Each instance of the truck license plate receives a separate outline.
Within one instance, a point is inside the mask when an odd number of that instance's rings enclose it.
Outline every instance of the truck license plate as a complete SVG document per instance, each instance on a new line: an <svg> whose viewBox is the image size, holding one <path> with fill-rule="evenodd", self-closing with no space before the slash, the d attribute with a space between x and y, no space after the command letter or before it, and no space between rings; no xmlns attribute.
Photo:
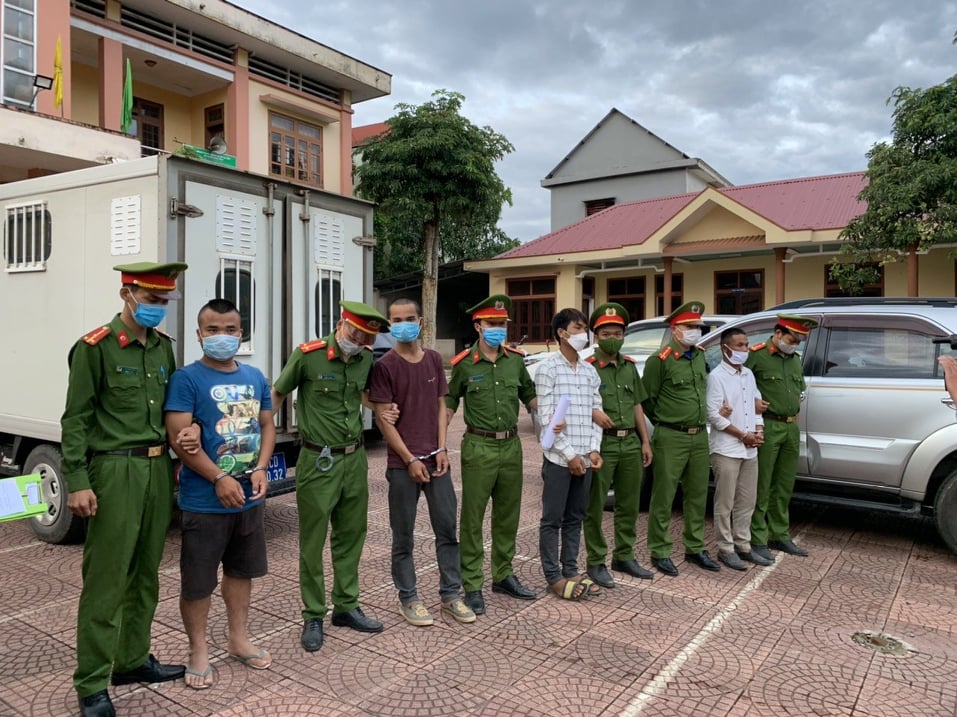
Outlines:
<svg viewBox="0 0 957 717"><path fill-rule="evenodd" d="M285 457L283 453L273 453L267 466L267 477L270 482L282 480L286 478L286 468Z"/></svg>

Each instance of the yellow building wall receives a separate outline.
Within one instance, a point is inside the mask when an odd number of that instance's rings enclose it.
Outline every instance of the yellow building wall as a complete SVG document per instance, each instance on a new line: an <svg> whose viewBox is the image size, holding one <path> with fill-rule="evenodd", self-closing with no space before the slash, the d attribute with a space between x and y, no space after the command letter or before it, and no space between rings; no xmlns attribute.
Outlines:
<svg viewBox="0 0 957 717"><path fill-rule="evenodd" d="M341 122L337 121L327 124L319 122L314 117L307 114L299 115L289 109L274 107L259 100L260 95L266 94L281 98L295 105L304 106L307 101L300 95L287 92L276 86L259 83L250 77L249 90L250 103L249 112L250 154L250 171L257 173L268 175L270 162L269 151L270 138L269 112L273 111L311 123L320 125L322 129L322 165L324 190L341 193L341 162L342 135ZM338 111L330 107L323 110L325 114L338 116ZM348 140L351 146L351 136Z"/></svg>
<svg viewBox="0 0 957 717"><path fill-rule="evenodd" d="M97 69L86 65L73 63L71 67L71 85L69 89L71 97L72 120L94 126L99 126L99 86Z"/></svg>
<svg viewBox="0 0 957 717"><path fill-rule="evenodd" d="M957 292L957 276L955 276L955 262L953 257L949 256L953 249L937 249L924 256L919 257L920 293L925 296L953 297Z"/></svg>
<svg viewBox="0 0 957 717"><path fill-rule="evenodd" d="M222 104L225 108L227 100L227 91L223 89L195 96L191 100L192 115L191 120L191 134L193 140L190 144L204 147L206 139L205 114L206 108ZM228 153L235 155L234 148L228 147Z"/></svg>
<svg viewBox="0 0 957 717"><path fill-rule="evenodd" d="M723 208L715 206L711 208L699 222L682 233L672 242L676 244L698 241L759 235L763 235L763 231L749 222Z"/></svg>

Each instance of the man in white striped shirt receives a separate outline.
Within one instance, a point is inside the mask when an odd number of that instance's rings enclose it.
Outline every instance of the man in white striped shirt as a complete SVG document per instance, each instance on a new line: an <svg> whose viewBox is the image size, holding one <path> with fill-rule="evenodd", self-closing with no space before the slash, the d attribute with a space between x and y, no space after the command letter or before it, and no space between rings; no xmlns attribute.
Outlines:
<svg viewBox="0 0 957 717"><path fill-rule="evenodd" d="M545 577L551 590L564 599L578 600L599 589L591 580L579 574L577 561L581 538L582 524L587 511L592 472L602 466L600 451L603 430L593 421L593 409L601 410L600 379L593 366L579 359L578 352L588 345L587 317L578 309L566 308L557 313L552 321L552 332L560 349L539 366L535 378L538 409L543 435L552 431L550 423L562 396L570 398L563 429L554 435L554 444L544 451L542 509L540 525L540 556Z"/></svg>
<svg viewBox="0 0 957 717"><path fill-rule="evenodd" d="M757 403L762 399L751 370L743 366L749 355L747 335L741 330L733 328L724 331L721 336L722 362L711 371L707 379L707 412L712 429L709 435L712 468L715 476L714 525L717 536L718 559L732 569L747 570L746 562L769 566L772 562L751 551L750 523L755 506L758 474L757 446L763 444L763 418L757 410Z"/></svg>

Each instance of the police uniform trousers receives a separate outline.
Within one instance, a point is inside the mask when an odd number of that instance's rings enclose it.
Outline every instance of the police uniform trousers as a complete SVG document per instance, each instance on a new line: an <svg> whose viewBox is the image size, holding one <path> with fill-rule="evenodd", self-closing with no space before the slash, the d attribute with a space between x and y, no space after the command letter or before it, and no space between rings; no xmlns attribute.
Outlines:
<svg viewBox="0 0 957 717"><path fill-rule="evenodd" d="M641 443L634 431L625 437L603 436L601 448L602 466L593 476L589 499L588 512L584 522L584 533L588 566L605 564L607 555L607 546L602 527L604 507L609 489L613 486L615 491L614 528L614 546L613 559L621 561L635 560L636 529L643 472Z"/></svg>
<svg viewBox="0 0 957 717"><path fill-rule="evenodd" d="M769 540L790 541L789 506L794 487L799 456L800 430L797 422L788 423L767 419L764 426L764 444L758 447L758 480L756 505L751 524L751 545L766 546Z"/></svg>
<svg viewBox="0 0 957 717"><path fill-rule="evenodd" d="M97 497L97 513L89 519L82 563L83 586L77 613L77 666L74 676L74 687L82 698L107 688L111 672L126 672L146 663L150 652L151 626L158 600L158 571L171 518L173 499L172 462L166 452L156 458L101 455L93 457L90 466L90 484Z"/></svg>
<svg viewBox="0 0 957 717"><path fill-rule="evenodd" d="M303 605L302 616L304 620L324 617L328 611L326 600L323 563L323 553L327 534L331 525L330 547L333 570L332 602L336 612L347 612L359 606L358 565L367 533L368 507L368 465L366 451L361 446L352 454L334 453L331 469L323 473L316 465L318 452L302 447L296 470L296 495L299 520L300 560L300 589Z"/></svg>
<svg viewBox="0 0 957 717"><path fill-rule="evenodd" d="M484 583L483 565L484 557L483 524L488 501L492 499L491 530L491 569L493 582L500 582L513 574L512 562L515 555L523 487L523 462L521 441L517 435L507 439L499 440L466 433L462 443L461 467L462 479L460 533L461 575L464 590L468 592L480 590Z"/></svg>
<svg viewBox="0 0 957 717"><path fill-rule="evenodd" d="M648 547L652 558L665 558L671 556L672 542L669 529L675 492L680 481L683 494L683 540L686 553L697 553L704 549L704 524L710 468L708 433L703 429L694 435L659 426L655 429L652 440L654 454L653 469L653 480L648 525Z"/></svg>

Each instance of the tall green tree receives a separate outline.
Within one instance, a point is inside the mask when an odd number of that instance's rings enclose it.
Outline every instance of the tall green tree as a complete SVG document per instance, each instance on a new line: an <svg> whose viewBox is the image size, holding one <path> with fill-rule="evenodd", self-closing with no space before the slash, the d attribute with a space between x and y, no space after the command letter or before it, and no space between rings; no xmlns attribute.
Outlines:
<svg viewBox="0 0 957 717"><path fill-rule="evenodd" d="M856 293L863 284L876 280L875 265L886 265L906 256L909 263L909 294L917 294L917 254L937 245L957 241L957 74L943 83L926 89L897 87L888 102L894 104L892 141L877 143L868 153L867 185L859 195L859 199L868 203L866 211L851 221L842 233L844 259L832 262L831 273L845 290Z"/></svg>
<svg viewBox="0 0 957 717"><path fill-rule="evenodd" d="M437 90L430 101L418 106L403 103L396 106L397 114L386 121L389 130L361 147L361 162L356 166L357 194L378 203L376 214L376 235L381 244L378 263L390 274L422 267L422 309L426 323L422 338L429 347L434 343L438 266L443 261L491 256L517 244L497 228L503 204L511 204L511 193L498 176L493 165L514 149L505 137L486 127L478 127L459 113L465 96L445 90Z"/></svg>

